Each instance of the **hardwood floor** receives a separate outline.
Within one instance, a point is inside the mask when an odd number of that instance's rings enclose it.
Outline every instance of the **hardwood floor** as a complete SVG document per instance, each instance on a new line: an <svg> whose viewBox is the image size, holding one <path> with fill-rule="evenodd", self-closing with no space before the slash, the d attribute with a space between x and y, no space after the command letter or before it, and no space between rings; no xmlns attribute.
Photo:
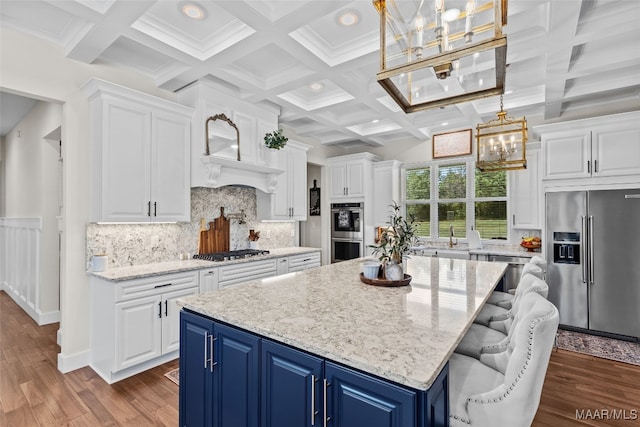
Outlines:
<svg viewBox="0 0 640 427"><path fill-rule="evenodd" d="M14 427L29 426L138 426L155 425L178 426L178 386L166 378L163 374L178 366L177 360L168 363L110 386L88 367L64 374L57 371L57 355L60 350L56 343L57 323L40 327L15 304L5 292L0 292L0 426Z"/></svg>
<svg viewBox="0 0 640 427"><path fill-rule="evenodd" d="M57 355L60 350L55 341L58 324L38 327L4 292L0 292L0 426L113 426L178 425L178 387L164 376L166 372L179 366L176 360L110 386L89 368L83 368L63 375L57 369ZM534 427L585 426L640 426L640 367L579 354L559 349L552 354ZM626 420L605 419L603 410L625 416ZM583 420L576 420L576 411L582 411Z"/></svg>

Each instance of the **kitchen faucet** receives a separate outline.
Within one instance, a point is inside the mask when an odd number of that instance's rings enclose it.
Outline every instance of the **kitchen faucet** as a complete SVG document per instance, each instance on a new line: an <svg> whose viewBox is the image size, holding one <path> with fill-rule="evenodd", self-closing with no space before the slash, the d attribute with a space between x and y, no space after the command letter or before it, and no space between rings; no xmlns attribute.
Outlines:
<svg viewBox="0 0 640 427"><path fill-rule="evenodd" d="M458 240L456 238L455 244L453 241L454 233L454 229L453 224L450 224L449 229L449 247L452 248L453 246L458 244Z"/></svg>

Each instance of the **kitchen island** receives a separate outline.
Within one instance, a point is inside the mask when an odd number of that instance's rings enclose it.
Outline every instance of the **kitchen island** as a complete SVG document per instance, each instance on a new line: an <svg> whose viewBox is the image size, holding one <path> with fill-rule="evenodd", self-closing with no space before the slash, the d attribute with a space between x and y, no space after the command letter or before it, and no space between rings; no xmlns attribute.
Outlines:
<svg viewBox="0 0 640 427"><path fill-rule="evenodd" d="M250 282L244 285L180 299L178 304L183 306L181 325L181 348L180 409L181 425L209 424L208 419L220 426L285 426L324 425L341 426L427 426L448 424L447 361L507 267L506 263L448 259L415 256L408 259L406 272L413 277L410 286L395 288L376 287L362 283L359 278L362 260L352 260L297 273Z"/></svg>

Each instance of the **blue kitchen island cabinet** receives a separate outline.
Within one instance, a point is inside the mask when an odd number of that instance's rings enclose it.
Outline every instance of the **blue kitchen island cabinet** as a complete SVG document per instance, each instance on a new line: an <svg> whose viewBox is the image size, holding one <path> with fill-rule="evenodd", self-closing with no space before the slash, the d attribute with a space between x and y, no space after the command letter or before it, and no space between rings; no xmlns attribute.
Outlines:
<svg viewBox="0 0 640 427"><path fill-rule="evenodd" d="M233 327L226 326L207 317L183 310L181 316L180 393L180 426L250 427L308 427L320 426L343 427L438 427L448 425L447 366L442 371L433 387L426 391L413 390L340 365L316 356Z"/></svg>
<svg viewBox="0 0 640 427"><path fill-rule="evenodd" d="M254 335L216 322L206 317L182 311L180 330L180 375L179 414L181 426L207 426L222 427L226 426L259 427L259 349L260 339Z"/></svg>

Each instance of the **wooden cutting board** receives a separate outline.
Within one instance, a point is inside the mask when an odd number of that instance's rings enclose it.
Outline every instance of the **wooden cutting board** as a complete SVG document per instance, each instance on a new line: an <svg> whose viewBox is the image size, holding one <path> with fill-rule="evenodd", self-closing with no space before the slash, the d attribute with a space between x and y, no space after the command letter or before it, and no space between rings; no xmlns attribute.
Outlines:
<svg viewBox="0 0 640 427"><path fill-rule="evenodd" d="M209 228L204 230L201 224L199 251L200 254L207 253L224 252L229 251L230 245L230 220L224 216L224 207L220 207L220 216L208 224Z"/></svg>

